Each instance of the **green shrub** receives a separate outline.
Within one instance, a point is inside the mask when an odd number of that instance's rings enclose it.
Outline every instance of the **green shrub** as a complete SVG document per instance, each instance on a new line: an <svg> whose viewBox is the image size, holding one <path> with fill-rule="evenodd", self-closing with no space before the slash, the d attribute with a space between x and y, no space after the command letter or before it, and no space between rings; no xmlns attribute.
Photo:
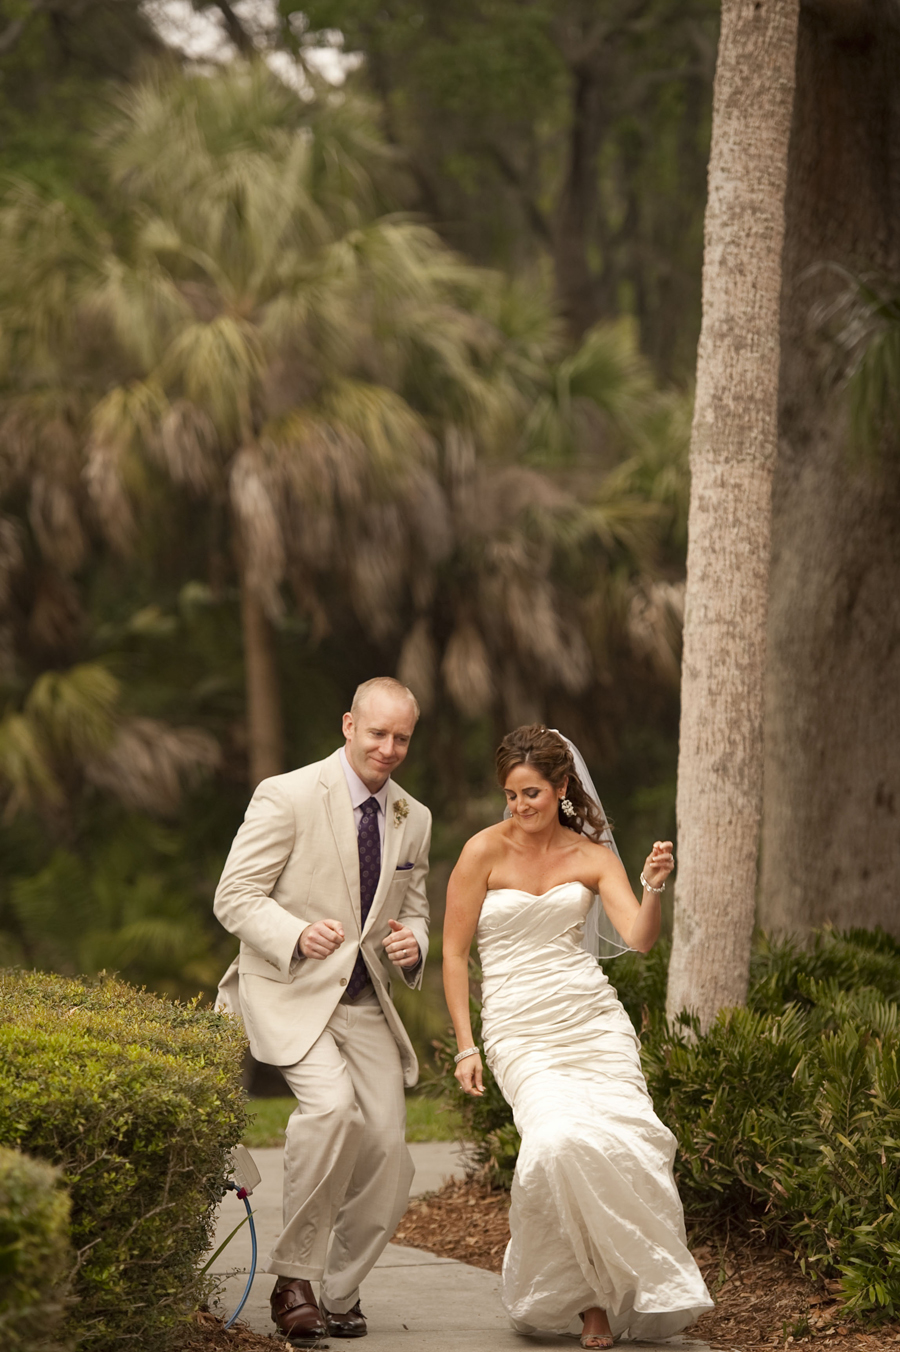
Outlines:
<svg viewBox="0 0 900 1352"><path fill-rule="evenodd" d="M64 1343L56 1339L67 1307L67 1290L72 1267L72 1255L69 1242L70 1200L63 1187L61 1171L16 1151L0 1148L0 1345L8 1352L63 1352Z"/></svg>
<svg viewBox="0 0 900 1352"><path fill-rule="evenodd" d="M173 1346L180 1326L205 1292L198 1261L211 1239L213 1212L226 1177L226 1152L240 1139L245 1119L240 1074L245 1038L236 1022L199 1006L174 1004L115 980L102 979L92 984L41 973L0 972L0 1144L20 1148L60 1167L71 1190L76 1302L66 1326L82 1348L103 1351L133 1346L152 1352Z"/></svg>
<svg viewBox="0 0 900 1352"><path fill-rule="evenodd" d="M677 1178L688 1218L713 1230L738 1227L760 1233L776 1244L789 1244L811 1274L839 1279L849 1307L873 1316L893 1316L900 1308L900 1111L900 1007L871 988L845 993L836 983L799 979L804 1008L792 1003L778 1017L743 1009L723 1012L704 1037L685 1038L685 1027L657 1027L643 1045L645 1070L658 1112L679 1138Z"/></svg>
<svg viewBox="0 0 900 1352"><path fill-rule="evenodd" d="M839 989L850 992L870 986L892 1001L900 1001L900 944L880 929L837 931L827 928L813 934L808 945L801 948L789 940L773 941L762 935L758 938L751 962L751 975L748 1006L759 1011L777 1015L792 1001L806 1008L810 1003L802 984L808 980L834 982Z"/></svg>
<svg viewBox="0 0 900 1352"><path fill-rule="evenodd" d="M791 1247L810 1274L839 1279L848 1306L872 1317L895 1316L900 1305L900 945L880 932L826 930L814 936L809 948L760 940L754 955L747 1008L723 1012L704 1036L685 1015L670 1026L664 1018L665 954L648 963L628 956L611 968L625 1008L642 1032L642 1062L656 1109L678 1138L676 1178L691 1225L712 1232L743 1230ZM509 1184L518 1148L512 1117L488 1071L485 1099L462 1101L461 1111L480 1158L498 1183ZM440 1048L443 1088L461 1100L452 1078L451 1045Z"/></svg>
<svg viewBox="0 0 900 1352"><path fill-rule="evenodd" d="M667 940L660 940L648 954L626 953L613 960L605 970L636 1030L639 1034L652 1018L665 1008L668 971L671 943Z"/></svg>

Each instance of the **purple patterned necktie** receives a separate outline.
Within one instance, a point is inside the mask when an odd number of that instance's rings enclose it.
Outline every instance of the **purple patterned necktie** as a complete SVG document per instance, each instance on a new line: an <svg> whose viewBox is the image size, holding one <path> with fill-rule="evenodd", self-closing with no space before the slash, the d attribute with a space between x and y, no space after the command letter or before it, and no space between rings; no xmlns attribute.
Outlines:
<svg viewBox="0 0 900 1352"><path fill-rule="evenodd" d="M378 825L378 803L374 797L370 797L361 805L362 815L358 831L358 845L360 876L360 928L364 928L378 886L381 864L381 849ZM359 952L344 997L349 1000L355 1000L370 983L368 971L361 952Z"/></svg>

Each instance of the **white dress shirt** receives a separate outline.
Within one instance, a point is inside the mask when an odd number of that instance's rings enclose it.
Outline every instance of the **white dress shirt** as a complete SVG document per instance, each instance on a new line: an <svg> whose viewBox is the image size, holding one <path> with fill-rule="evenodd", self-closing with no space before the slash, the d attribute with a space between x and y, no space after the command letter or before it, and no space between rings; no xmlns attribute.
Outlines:
<svg viewBox="0 0 900 1352"><path fill-rule="evenodd" d="M386 806L387 802L389 778L376 793L370 790L360 778L352 767L346 754L346 747L340 747L339 756L350 794L356 827L358 833L362 818L362 805L370 798L374 798L378 805L377 821L379 833L380 845L383 851Z"/></svg>

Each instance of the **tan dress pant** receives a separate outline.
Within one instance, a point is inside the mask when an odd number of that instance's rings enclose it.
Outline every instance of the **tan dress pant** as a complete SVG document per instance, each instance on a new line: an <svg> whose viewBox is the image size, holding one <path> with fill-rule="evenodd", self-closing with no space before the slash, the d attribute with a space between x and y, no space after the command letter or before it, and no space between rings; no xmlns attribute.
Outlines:
<svg viewBox="0 0 900 1352"><path fill-rule="evenodd" d="M320 1281L323 1304L337 1314L350 1310L359 1298L359 1286L390 1240L407 1204L414 1168L405 1140L406 1110L399 1050L373 992L353 1004L339 1004L322 1034L298 1063L280 1069L298 1102L286 1128L283 1209L284 1228L273 1249L267 1271L283 1276Z"/></svg>

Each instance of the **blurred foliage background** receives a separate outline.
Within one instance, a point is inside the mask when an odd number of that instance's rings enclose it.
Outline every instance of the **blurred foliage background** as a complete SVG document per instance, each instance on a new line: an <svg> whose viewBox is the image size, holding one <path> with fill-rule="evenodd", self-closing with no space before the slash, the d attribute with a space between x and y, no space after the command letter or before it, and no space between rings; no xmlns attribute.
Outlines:
<svg viewBox="0 0 900 1352"><path fill-rule="evenodd" d="M448 6L404 0L186 6L91 0L42 6L10 0L0 30L0 961L74 974L110 970L173 996L210 995L235 946L210 917L217 875L256 780L331 753L356 683L376 673L396 674L415 689L425 712L400 780L435 813L432 896L438 935L446 877L463 840L502 811L491 768L494 743L512 725L541 718L583 746L632 873L654 837L672 837L692 370L699 320L702 232L717 6L710 0L549 0ZM425 996L403 1006L423 1054L444 1023L435 961Z"/></svg>

